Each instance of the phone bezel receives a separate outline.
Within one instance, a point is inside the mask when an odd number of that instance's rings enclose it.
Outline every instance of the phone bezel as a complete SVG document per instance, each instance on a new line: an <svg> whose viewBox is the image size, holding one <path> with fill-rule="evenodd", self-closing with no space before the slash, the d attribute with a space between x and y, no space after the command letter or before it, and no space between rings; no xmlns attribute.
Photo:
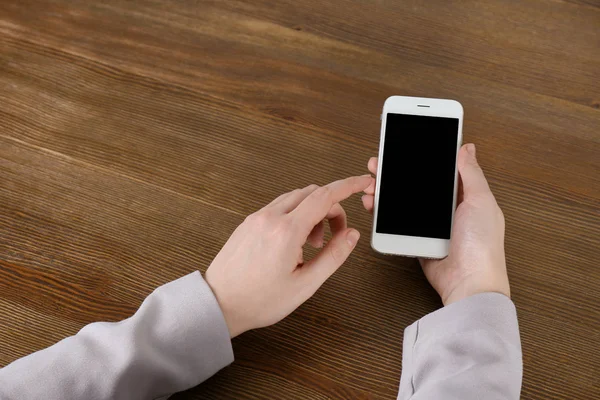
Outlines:
<svg viewBox="0 0 600 400"><path fill-rule="evenodd" d="M385 100L382 116L379 151L379 158L375 196L374 200L373 223L371 245L374 250L382 253L415 257L436 258L443 258L447 256L449 251L450 240L443 239L376 233L376 227L378 211L380 181L383 162L383 146L385 138L385 130L388 113L394 113L425 116L458 118L459 122L456 151L458 161L458 152L462 143L463 108L459 101L443 99L396 96L392 96ZM458 179L458 166L455 165L454 187L452 215L452 225L456 208Z"/></svg>

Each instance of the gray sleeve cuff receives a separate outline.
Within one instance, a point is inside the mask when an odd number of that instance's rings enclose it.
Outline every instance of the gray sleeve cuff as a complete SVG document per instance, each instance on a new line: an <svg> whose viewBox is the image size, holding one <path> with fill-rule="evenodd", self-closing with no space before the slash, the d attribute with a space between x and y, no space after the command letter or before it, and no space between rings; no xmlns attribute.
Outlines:
<svg viewBox="0 0 600 400"><path fill-rule="evenodd" d="M517 399L520 391L522 375L522 361L520 339L515 306L509 298L499 293L483 293L466 298L427 315L407 328L404 335L401 385L398 400L414 399L453 398L470 399L482 398L491 399Z"/></svg>
<svg viewBox="0 0 600 400"><path fill-rule="evenodd" d="M156 294L163 296L165 303L172 303L173 309L164 311L172 314L171 321L174 325L165 328L165 339L172 337L175 341L172 351L179 355L180 359L188 362L190 385L194 385L207 379L221 369L234 361L234 357L228 327L216 298L209 286L202 277L197 271L156 289ZM178 360L178 355L173 358Z"/></svg>

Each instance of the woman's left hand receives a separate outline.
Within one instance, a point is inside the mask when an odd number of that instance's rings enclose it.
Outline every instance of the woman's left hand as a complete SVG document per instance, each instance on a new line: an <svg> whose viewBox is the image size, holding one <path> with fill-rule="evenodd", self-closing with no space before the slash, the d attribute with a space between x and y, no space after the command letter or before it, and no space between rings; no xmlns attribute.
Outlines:
<svg viewBox="0 0 600 400"><path fill-rule="evenodd" d="M281 320L312 296L321 285L343 264L354 248L360 236L358 231L347 227L345 211L339 203L353 194L364 190L374 183L370 174L337 181L322 187L313 185L284 194L246 219L234 232L206 272L206 280L212 289L224 314L232 338L250 329L268 326ZM333 236L316 257L307 262L303 261L303 246L307 241L315 247L322 247L324 234L323 220L328 220Z"/></svg>

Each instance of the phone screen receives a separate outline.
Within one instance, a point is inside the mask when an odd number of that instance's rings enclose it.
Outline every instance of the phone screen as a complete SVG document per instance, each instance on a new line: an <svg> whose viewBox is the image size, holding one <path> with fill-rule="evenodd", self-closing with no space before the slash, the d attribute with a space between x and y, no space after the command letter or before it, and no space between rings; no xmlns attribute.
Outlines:
<svg viewBox="0 0 600 400"><path fill-rule="evenodd" d="M444 239L450 239L453 201L453 195L459 120L455 118L423 116L388 113L386 123L376 228L377 233Z"/></svg>

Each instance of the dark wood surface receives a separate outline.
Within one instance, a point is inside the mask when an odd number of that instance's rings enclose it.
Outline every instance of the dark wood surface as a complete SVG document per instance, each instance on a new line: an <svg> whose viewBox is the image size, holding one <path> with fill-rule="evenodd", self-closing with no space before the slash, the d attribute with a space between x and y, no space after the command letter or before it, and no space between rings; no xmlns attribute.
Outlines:
<svg viewBox="0 0 600 400"><path fill-rule="evenodd" d="M465 107L464 140L477 143L480 161L507 219L506 252L514 300L518 307L524 356L523 399L592 399L600 394L600 50L600 3L594 0L400 1L75 1L2 0L0 12L0 366L56 342L92 321L128 318L155 287L199 268L203 272L237 224L247 215L286 190L366 172L366 160L378 151L379 114L385 98L393 94L458 99ZM403 328L441 305L414 260L376 255L369 247L370 220L355 197L345 203L351 222L364 237L343 268L308 302L279 325L245 334L233 341L236 362L199 387L178 395L176 399L395 399L399 382Z"/></svg>

